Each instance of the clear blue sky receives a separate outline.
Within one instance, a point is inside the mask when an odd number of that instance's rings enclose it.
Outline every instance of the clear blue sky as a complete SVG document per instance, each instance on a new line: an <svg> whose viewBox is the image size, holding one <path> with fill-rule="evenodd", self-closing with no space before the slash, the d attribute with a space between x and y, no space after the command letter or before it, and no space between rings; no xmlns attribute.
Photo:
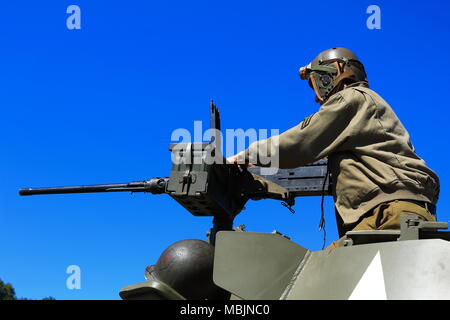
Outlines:
<svg viewBox="0 0 450 320"><path fill-rule="evenodd" d="M117 299L120 287L143 281L143 269L156 261L162 251L173 242L188 238L204 239L212 219L193 217L168 196L120 193L19 197L17 191L21 187L55 186L135 181L169 174L171 166L168 148L172 130L178 128L192 129L194 120L208 121L208 104L212 97L222 112L222 128L276 128L283 132L317 110L313 93L305 82L299 80L297 70L321 51L336 46L351 47L365 64L372 87L390 103L411 135L417 152L441 178L439 217L444 222L450 220L449 147L450 105L448 96L450 88L447 66L450 60L449 27L450 4L445 1L225 1L173 1L167 2L133 1L78 1L3 1L0 5L0 105L2 109L0 120L0 216L1 220L0 278L13 284L19 297L39 299L50 295L58 299ZM319 250L322 245L322 233L317 231L320 215L320 198L298 199L294 216L276 201L250 202L235 223L245 224L248 231L267 232L277 229L308 249ZM81 269L81 290L67 290L66 267L77 264ZM81 30L68 30L66 9L71 3L81 7ZM381 30L368 30L366 8L373 3L381 8ZM326 205L328 243L337 237L332 199L327 198Z"/></svg>

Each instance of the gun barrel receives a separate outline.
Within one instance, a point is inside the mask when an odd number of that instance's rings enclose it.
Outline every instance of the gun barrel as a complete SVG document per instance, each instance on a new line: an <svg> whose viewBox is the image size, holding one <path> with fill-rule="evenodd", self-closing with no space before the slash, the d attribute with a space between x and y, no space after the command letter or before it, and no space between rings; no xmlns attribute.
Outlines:
<svg viewBox="0 0 450 320"><path fill-rule="evenodd" d="M19 190L19 195L24 196L36 195L53 194L87 193L114 192L146 192L154 194L160 194L165 192L166 185L168 181L168 178L153 178L146 181L132 182L128 183L110 184L87 185L75 186L54 187L42 188L24 188Z"/></svg>

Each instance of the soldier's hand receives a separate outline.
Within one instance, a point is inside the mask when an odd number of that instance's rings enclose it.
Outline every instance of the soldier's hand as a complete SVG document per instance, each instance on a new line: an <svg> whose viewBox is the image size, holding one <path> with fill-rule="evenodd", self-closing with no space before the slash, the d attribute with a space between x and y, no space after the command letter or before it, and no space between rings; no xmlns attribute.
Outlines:
<svg viewBox="0 0 450 320"><path fill-rule="evenodd" d="M227 163L232 164L238 164L239 154L237 154L232 156L231 156L226 159Z"/></svg>
<svg viewBox="0 0 450 320"><path fill-rule="evenodd" d="M234 164L235 164L242 168L245 167L251 168L256 167L256 166L250 163L245 163L243 160L243 154L241 151L241 153L231 156L226 159L227 163Z"/></svg>

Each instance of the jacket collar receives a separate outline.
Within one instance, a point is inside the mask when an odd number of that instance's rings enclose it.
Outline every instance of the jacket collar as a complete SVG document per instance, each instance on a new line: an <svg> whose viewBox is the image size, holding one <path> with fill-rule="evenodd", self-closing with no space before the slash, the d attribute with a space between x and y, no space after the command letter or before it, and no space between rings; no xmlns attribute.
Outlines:
<svg viewBox="0 0 450 320"><path fill-rule="evenodd" d="M364 87L369 88L369 86L368 82L364 81L358 81L360 82L356 82L351 84L347 86L347 88L351 88L360 86Z"/></svg>

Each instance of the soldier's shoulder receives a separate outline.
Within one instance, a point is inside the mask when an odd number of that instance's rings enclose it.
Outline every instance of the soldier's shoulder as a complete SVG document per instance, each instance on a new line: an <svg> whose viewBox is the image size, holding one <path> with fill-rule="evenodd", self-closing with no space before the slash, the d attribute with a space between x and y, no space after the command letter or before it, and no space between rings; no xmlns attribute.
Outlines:
<svg viewBox="0 0 450 320"><path fill-rule="evenodd" d="M344 96L358 95L361 94L365 93L374 92L367 86L369 85L359 85L356 84L348 86L339 92Z"/></svg>
<svg viewBox="0 0 450 320"><path fill-rule="evenodd" d="M333 106L336 104L346 103L348 105L360 105L366 102L370 102L373 100L377 100L378 95L376 92L369 88L367 82L360 82L351 85L339 91L332 95L322 107L324 108L329 106ZM376 99L367 99L367 95L368 95Z"/></svg>
<svg viewBox="0 0 450 320"><path fill-rule="evenodd" d="M377 108L386 108L391 107L382 96L372 89L367 86L351 86L353 87L348 87L341 91L340 92L345 100L350 103L355 105L368 107L373 106L377 106Z"/></svg>
<svg viewBox="0 0 450 320"><path fill-rule="evenodd" d="M379 97L379 95L366 84L362 84L358 84L349 86L344 89L340 91L342 97L348 101L354 100L363 99L365 100L364 95L368 95L372 97Z"/></svg>

